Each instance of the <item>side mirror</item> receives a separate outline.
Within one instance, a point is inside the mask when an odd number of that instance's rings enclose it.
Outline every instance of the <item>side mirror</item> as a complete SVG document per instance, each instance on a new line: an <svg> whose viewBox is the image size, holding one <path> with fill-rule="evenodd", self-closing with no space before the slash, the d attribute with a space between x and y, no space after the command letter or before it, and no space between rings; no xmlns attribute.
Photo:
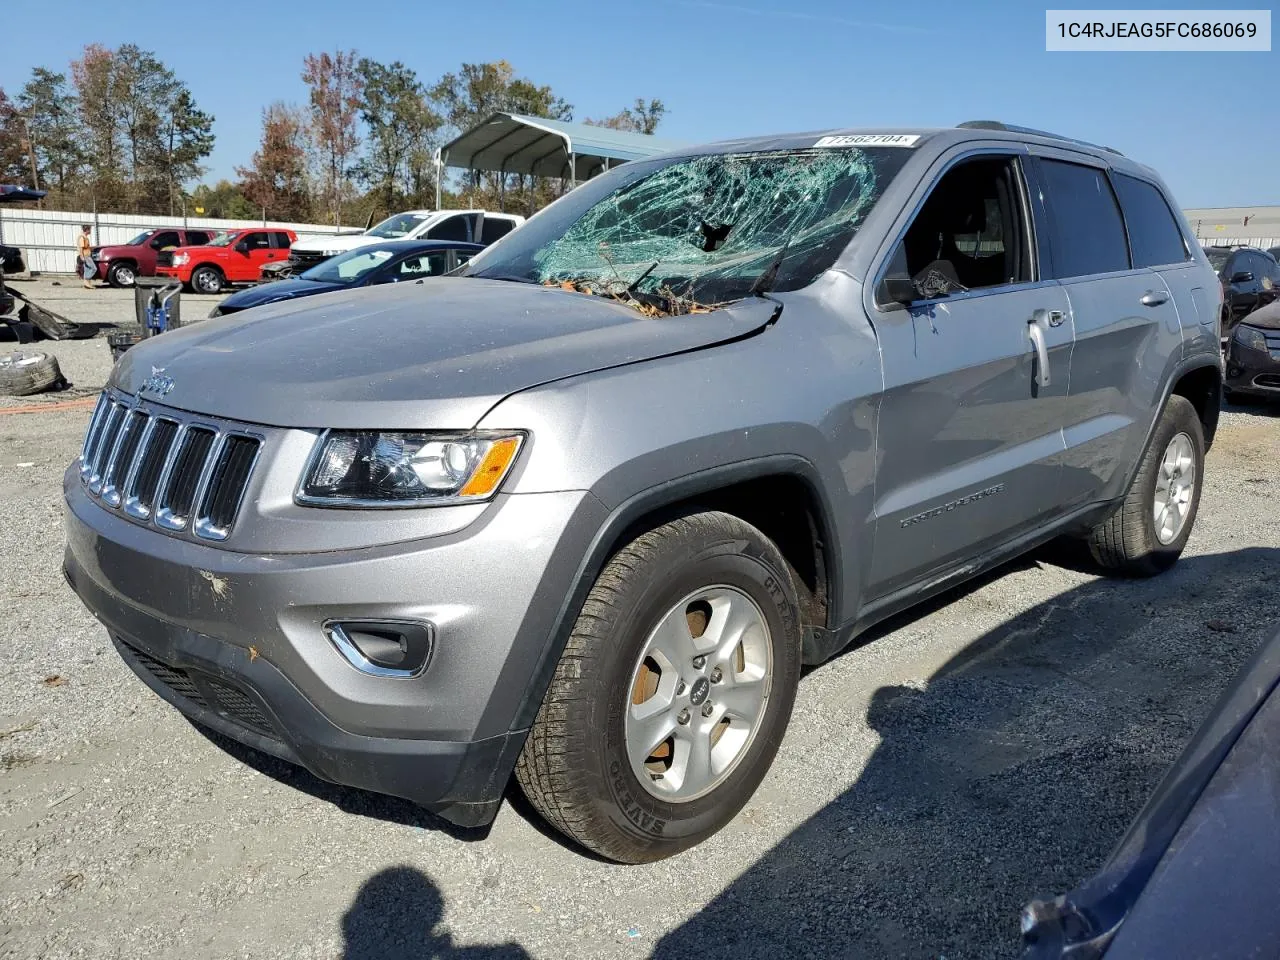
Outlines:
<svg viewBox="0 0 1280 960"><path fill-rule="evenodd" d="M914 283L907 277L886 277L881 280L877 290L877 302L884 305L908 306L919 298Z"/></svg>
<svg viewBox="0 0 1280 960"><path fill-rule="evenodd" d="M1247 283L1252 282L1255 278L1254 274L1249 271L1237 271L1232 276L1230 282L1234 284Z"/></svg>
<svg viewBox="0 0 1280 960"><path fill-rule="evenodd" d="M158 239L153 239L148 245L153 249L158 250L162 249L162 245Z"/></svg>
<svg viewBox="0 0 1280 960"><path fill-rule="evenodd" d="M248 243L246 240L242 240L235 244L235 249L242 254L247 254L250 248Z"/></svg>

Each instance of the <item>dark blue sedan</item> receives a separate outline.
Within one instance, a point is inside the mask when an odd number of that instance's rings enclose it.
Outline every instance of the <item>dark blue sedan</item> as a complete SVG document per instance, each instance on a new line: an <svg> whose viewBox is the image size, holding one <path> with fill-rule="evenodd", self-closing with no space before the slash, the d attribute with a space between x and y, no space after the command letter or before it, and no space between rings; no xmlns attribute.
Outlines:
<svg viewBox="0 0 1280 960"><path fill-rule="evenodd" d="M215 317L270 303L360 286L410 281L442 275L463 264L482 249L483 245L454 241L430 240L400 240L366 245L326 260L293 278L266 283L232 294L214 308L209 317Z"/></svg>

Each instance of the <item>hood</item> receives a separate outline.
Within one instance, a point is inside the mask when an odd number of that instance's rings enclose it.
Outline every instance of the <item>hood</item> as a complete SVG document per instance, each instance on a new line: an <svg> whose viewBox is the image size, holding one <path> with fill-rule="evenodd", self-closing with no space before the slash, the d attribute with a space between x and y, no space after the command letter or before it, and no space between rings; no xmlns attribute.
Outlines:
<svg viewBox="0 0 1280 960"><path fill-rule="evenodd" d="M350 235L335 235L314 237L296 240L291 246L292 251L311 253L340 252L345 252L367 244L386 239L361 233Z"/></svg>
<svg viewBox="0 0 1280 960"><path fill-rule="evenodd" d="M276 280L236 292L221 301L218 306L225 314L280 301L300 297L346 289L347 285L334 282L320 282L297 278Z"/></svg>
<svg viewBox="0 0 1280 960"><path fill-rule="evenodd" d="M1242 324L1262 329L1275 330L1280 330L1280 299L1276 299L1247 315L1238 322Z"/></svg>
<svg viewBox="0 0 1280 960"><path fill-rule="evenodd" d="M111 384L129 394L145 391L148 378L163 373L164 397L142 394L179 409L253 423L302 428L470 429L494 404L515 391L576 375L709 346L755 333L769 323L779 307L766 299L750 299L710 313L652 319L610 300L527 284L468 278L441 278L412 283L361 288L267 305L251 312L207 320L142 341L123 355L113 370Z"/></svg>

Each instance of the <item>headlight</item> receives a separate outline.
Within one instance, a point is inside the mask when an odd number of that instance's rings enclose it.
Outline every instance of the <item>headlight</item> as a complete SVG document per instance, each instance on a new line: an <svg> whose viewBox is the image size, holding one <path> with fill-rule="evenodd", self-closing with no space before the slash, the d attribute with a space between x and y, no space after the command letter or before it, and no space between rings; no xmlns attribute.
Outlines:
<svg viewBox="0 0 1280 960"><path fill-rule="evenodd" d="M1234 339L1242 346L1248 348L1266 352L1268 348L1265 336L1261 330L1241 323L1236 329Z"/></svg>
<svg viewBox="0 0 1280 960"><path fill-rule="evenodd" d="M190 258L189 254L179 253L174 255L172 261L175 266L184 265L189 262Z"/></svg>
<svg viewBox="0 0 1280 960"><path fill-rule="evenodd" d="M452 434L417 432L329 431L319 440L296 496L298 503L322 506L357 506L364 507L413 506L482 501L495 493L515 460L524 437L518 433L482 433Z"/></svg>

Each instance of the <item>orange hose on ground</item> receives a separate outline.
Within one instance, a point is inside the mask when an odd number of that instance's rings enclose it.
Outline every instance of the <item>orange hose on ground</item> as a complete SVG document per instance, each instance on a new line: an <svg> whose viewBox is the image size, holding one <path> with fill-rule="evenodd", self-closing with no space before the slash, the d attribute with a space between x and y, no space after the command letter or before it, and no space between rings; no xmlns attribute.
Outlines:
<svg viewBox="0 0 1280 960"><path fill-rule="evenodd" d="M0 415L7 414L38 413L40 412L90 407L96 404L97 396L71 401L43 404L35 404L17 407L0 407Z"/></svg>

